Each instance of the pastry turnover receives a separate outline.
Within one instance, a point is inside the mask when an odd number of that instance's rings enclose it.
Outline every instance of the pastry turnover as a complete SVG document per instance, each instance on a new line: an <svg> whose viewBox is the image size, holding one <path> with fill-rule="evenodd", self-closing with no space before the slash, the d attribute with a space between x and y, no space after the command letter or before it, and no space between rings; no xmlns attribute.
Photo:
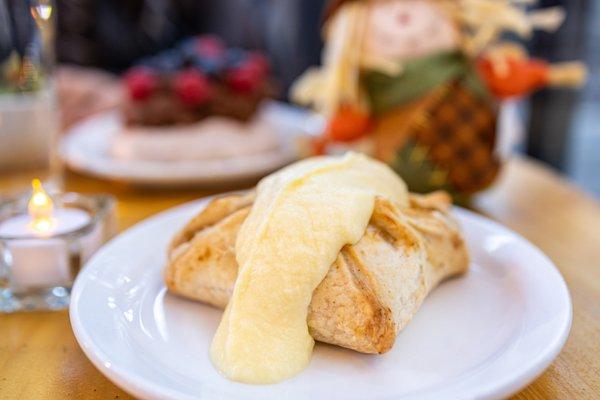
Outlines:
<svg viewBox="0 0 600 400"><path fill-rule="evenodd" d="M465 242L456 223L449 214L450 200L445 193L438 192L425 196L411 194L408 208L400 210L387 199L376 198L374 210L364 235L356 244L344 246L319 286L314 290L307 320L310 334L316 340L341 346L365 353L384 353L392 347L397 334L413 317L427 294L443 279L466 271L469 263ZM254 192L243 194L235 194L215 199L186 225L173 239L168 251L168 265L165 272L166 284L171 292L221 308L225 307L233 291L238 269L235 254L235 244L238 231L250 211L254 198Z"/></svg>

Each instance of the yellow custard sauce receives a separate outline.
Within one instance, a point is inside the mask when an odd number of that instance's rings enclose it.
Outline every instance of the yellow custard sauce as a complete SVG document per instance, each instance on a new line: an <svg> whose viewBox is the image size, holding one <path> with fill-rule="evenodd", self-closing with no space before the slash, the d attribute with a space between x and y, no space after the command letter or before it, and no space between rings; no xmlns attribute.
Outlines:
<svg viewBox="0 0 600 400"><path fill-rule="evenodd" d="M239 271L233 294L226 309L211 346L211 358L215 366L229 379L248 383L265 384L281 381L302 371L309 364L314 343L307 326L307 314L313 291L321 282L344 245L357 243L363 235L372 214L376 195L387 198L401 207L407 206L408 193L404 182L384 164L359 154L349 153L343 156L319 157L298 162L263 179L258 186L256 200L237 237L236 254Z"/></svg>

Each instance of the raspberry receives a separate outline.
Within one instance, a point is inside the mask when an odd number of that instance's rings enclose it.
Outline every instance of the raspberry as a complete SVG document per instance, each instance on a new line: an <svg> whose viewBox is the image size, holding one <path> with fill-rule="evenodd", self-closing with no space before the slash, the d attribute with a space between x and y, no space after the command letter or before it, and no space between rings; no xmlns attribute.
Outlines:
<svg viewBox="0 0 600 400"><path fill-rule="evenodd" d="M205 35L198 38L196 44L196 49L199 55L204 57L213 58L219 58L225 53L226 47L220 38L216 36L212 35Z"/></svg>
<svg viewBox="0 0 600 400"><path fill-rule="evenodd" d="M255 68L259 72L260 72L263 77L267 75L270 69L270 64L267 58L262 54L258 52L251 52L246 60L242 64L243 67L251 68Z"/></svg>
<svg viewBox="0 0 600 400"><path fill-rule="evenodd" d="M226 76L226 81L233 90L246 93L255 91L265 79L269 71L269 63L265 56L257 52L251 52L245 60L241 61L237 67L231 69Z"/></svg>
<svg viewBox="0 0 600 400"><path fill-rule="evenodd" d="M253 92L258 89L264 78L262 72L257 68L255 66L242 64L239 67L229 70L226 75L225 80L231 89L237 92L246 93Z"/></svg>
<svg viewBox="0 0 600 400"><path fill-rule="evenodd" d="M174 89L180 99L184 104L192 106L202 104L210 100L213 94L212 86L208 80L201 72L194 70L187 70L179 73L174 80Z"/></svg>
<svg viewBox="0 0 600 400"><path fill-rule="evenodd" d="M143 67L136 67L129 70L124 76L124 80L130 97L135 100L142 100L148 98L157 87L157 77L150 69Z"/></svg>

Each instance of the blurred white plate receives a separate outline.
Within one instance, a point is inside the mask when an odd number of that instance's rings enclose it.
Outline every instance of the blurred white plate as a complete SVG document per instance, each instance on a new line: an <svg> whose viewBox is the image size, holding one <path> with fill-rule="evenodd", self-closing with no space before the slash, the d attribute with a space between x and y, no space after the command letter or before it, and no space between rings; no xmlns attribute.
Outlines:
<svg viewBox="0 0 600 400"><path fill-rule="evenodd" d="M298 156L296 141L298 136L314 134L322 122L315 114L280 102L268 102L261 110L261 116L272 125L280 145L276 150L258 154L219 159L176 161L130 160L114 158L108 151L114 137L122 128L122 121L118 111L110 111L88 118L75 126L61 139L60 154L66 164L75 171L107 179L123 181L140 185L173 186L227 184L261 177L295 160Z"/></svg>
<svg viewBox="0 0 600 400"><path fill-rule="evenodd" d="M559 353L569 333L572 311L568 290L561 276L547 257L523 238L494 222L460 208L454 212L462 224L472 256L471 270L465 276L445 282L428 297L411 323L400 333L392 350L384 355L365 355L331 345L317 344L311 365L296 377L275 385L246 385L227 380L214 369L208 357L209 346L221 316L221 311L201 304L175 297L166 292L162 279L166 246L173 233L204 205L204 200L167 211L141 223L122 234L97 253L80 274L73 289L70 313L72 326L78 341L86 354L99 370L115 383L133 395L144 399L335 399L497 399L506 397L528 384L544 370Z"/></svg>

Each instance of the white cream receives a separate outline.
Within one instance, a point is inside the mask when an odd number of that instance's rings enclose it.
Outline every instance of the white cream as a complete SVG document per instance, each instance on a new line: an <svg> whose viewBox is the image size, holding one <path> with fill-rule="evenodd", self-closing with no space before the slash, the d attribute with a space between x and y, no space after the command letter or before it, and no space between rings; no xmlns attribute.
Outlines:
<svg viewBox="0 0 600 400"><path fill-rule="evenodd" d="M236 257L240 267L234 291L212 344L211 357L214 364L228 378L242 382L266 384L281 381L298 373L309 364L314 343L307 326L307 312L313 291L320 283L344 245L356 243L363 235L371 216L376 196L386 197L403 207L407 202L407 190L403 181L386 165L359 154L349 153L341 157L320 157L298 162L271 175L259 182L256 200L238 235L236 246Z"/></svg>
<svg viewBox="0 0 600 400"><path fill-rule="evenodd" d="M230 118L211 116L199 122L192 124L165 127L161 126L147 126L125 127L113 137L109 152L114 158L125 160L176 161L205 160L220 160L262 154L266 157L273 152L277 152L280 145L276 136L273 132L273 124L263 119L257 118L247 123L242 123Z"/></svg>

